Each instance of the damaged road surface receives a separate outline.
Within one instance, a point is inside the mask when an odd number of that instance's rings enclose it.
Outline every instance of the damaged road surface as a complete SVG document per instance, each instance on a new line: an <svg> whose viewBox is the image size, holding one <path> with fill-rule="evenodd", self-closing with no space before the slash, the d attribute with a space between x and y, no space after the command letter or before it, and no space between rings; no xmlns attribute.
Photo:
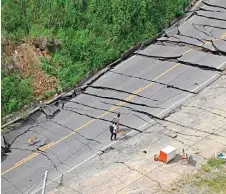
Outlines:
<svg viewBox="0 0 226 194"><path fill-rule="evenodd" d="M156 121L166 120L165 117L189 98L197 95L199 91L214 81L222 75L226 65L226 0L211 0L204 4L200 4L190 17L182 20L180 24L165 30L165 34L153 44L134 53L134 55L109 71L93 84L89 86L78 95L70 99L62 98L55 106L51 105L43 111L36 113L24 121L22 125L5 135L11 143L11 153L6 156L2 157L2 193L7 194L24 193L40 193L45 171L49 170L47 188L51 190L53 182L59 182L62 176L74 176L69 174L74 171L79 172L79 167L96 157L101 158L107 150L110 155L113 146L121 141L111 142L109 128L110 122L117 113L121 112L121 125L128 136L120 140L125 141L138 133L142 133ZM29 144L28 140L35 137L38 143ZM125 134L119 134L118 138L122 138Z"/></svg>

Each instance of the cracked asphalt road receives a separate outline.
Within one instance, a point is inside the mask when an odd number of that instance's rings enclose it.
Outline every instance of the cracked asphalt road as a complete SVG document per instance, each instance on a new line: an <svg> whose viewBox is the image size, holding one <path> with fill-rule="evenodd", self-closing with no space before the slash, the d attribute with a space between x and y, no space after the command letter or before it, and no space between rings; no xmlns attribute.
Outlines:
<svg viewBox="0 0 226 194"><path fill-rule="evenodd" d="M99 150L106 148L110 144L109 123L118 111L122 114L121 123L127 132L134 130L142 132L142 126L151 126L146 123L153 119L157 119L161 120L175 108L184 102L182 99L193 96L200 90L220 76L226 65L226 44L225 40L226 34L225 28L226 24L226 2L223 0L213 0L201 5L202 9L198 9L193 15L186 20L182 20L179 25L166 30L166 35L158 39L155 44L151 45L137 53L132 57L112 69L84 91L81 95L77 96L66 102L60 112L52 119L46 119L45 115L40 112L35 114L22 125L7 135L10 141L15 141L12 145L12 153L7 156L2 158L2 193L8 194L21 193L33 193L41 187L42 183L41 178L43 178L45 170L49 170L49 179L53 180L60 175L78 167L90 158L95 156ZM38 140L47 144L38 151L36 145L29 146L27 142L31 136L38 136Z"/></svg>

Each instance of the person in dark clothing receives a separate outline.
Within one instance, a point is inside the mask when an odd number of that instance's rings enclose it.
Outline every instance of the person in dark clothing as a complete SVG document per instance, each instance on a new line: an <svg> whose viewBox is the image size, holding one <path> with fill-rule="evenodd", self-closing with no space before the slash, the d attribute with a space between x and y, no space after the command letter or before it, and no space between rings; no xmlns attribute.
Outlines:
<svg viewBox="0 0 226 194"><path fill-rule="evenodd" d="M115 141L116 140L117 132L117 123L115 122L114 124L109 126L109 127L111 134L111 141L113 141L113 136Z"/></svg>

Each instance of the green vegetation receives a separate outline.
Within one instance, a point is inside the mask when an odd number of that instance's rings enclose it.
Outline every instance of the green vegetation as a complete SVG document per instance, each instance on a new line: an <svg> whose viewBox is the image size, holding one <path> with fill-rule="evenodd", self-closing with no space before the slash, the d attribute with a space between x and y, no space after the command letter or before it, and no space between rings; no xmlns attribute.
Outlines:
<svg viewBox="0 0 226 194"><path fill-rule="evenodd" d="M216 193L221 194L226 193L226 160L214 158L212 158L208 160L207 164L203 165L202 168L204 171L205 172L201 173L200 178L196 180L196 181L195 185L199 187L206 188L211 192L209 193ZM207 171L205 170L208 169Z"/></svg>
<svg viewBox="0 0 226 194"><path fill-rule="evenodd" d="M207 164L202 165L202 170L206 172L210 172L212 168L218 168L225 164L226 164L226 161L224 160L219 159L215 158L212 158L208 160Z"/></svg>
<svg viewBox="0 0 226 194"><path fill-rule="evenodd" d="M117 59L122 52L147 38L151 37L163 29L174 18L182 14L185 7L190 0L2 0L2 40L3 46L5 41L12 40L20 43L26 40L43 36L53 40L59 40L62 44L60 48L56 48L53 44L48 44L47 48L52 57L50 61L42 60L42 68L46 73L56 77L61 88L66 89L75 86L81 79L85 75L92 70L103 68L107 64ZM2 73L2 108L3 116L19 109L25 104L32 100L32 90L27 79L23 79L11 72L6 73ZM47 97L54 92L47 93Z"/></svg>
<svg viewBox="0 0 226 194"><path fill-rule="evenodd" d="M2 74L2 86L1 84L2 90L2 112L3 116L4 116L11 113L16 111L21 108L33 99L33 92L32 88L30 84L30 80L28 79L21 79L18 74L13 73L9 73L3 69Z"/></svg>
<svg viewBox="0 0 226 194"><path fill-rule="evenodd" d="M207 161L207 163L202 165L202 167L200 171L194 174L191 174L187 175L180 180L176 183L172 185L170 189L167 193L172 193L176 194L185 193L202 193L211 194L209 193L225 194L226 192L226 160L222 159L214 158L212 158Z"/></svg>

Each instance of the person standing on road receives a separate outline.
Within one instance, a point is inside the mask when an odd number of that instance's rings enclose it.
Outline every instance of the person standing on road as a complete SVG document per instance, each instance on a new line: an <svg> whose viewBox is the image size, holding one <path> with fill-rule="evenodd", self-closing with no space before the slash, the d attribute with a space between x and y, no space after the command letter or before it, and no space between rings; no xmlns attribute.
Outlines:
<svg viewBox="0 0 226 194"><path fill-rule="evenodd" d="M120 114L119 112L115 118L114 116L113 122L116 123L116 128L117 126L116 133L120 132L119 131L119 125L120 121L119 123L120 119Z"/></svg>
<svg viewBox="0 0 226 194"><path fill-rule="evenodd" d="M109 126L109 127L111 134L111 141L113 141L113 137L114 135L114 140L116 140L117 132L117 124L115 121L114 124Z"/></svg>

